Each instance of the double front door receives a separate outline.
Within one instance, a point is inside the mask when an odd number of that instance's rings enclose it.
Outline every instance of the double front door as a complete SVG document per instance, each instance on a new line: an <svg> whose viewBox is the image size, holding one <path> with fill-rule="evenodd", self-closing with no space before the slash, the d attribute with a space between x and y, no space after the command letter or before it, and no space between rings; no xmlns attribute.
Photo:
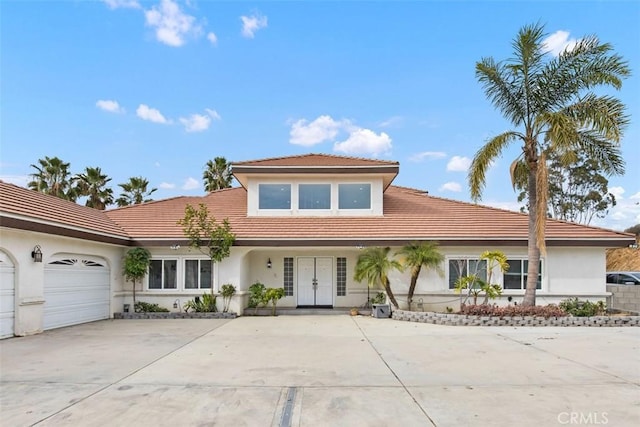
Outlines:
<svg viewBox="0 0 640 427"><path fill-rule="evenodd" d="M297 306L316 306L331 307L333 303L333 258L329 257L298 257L297 262Z"/></svg>

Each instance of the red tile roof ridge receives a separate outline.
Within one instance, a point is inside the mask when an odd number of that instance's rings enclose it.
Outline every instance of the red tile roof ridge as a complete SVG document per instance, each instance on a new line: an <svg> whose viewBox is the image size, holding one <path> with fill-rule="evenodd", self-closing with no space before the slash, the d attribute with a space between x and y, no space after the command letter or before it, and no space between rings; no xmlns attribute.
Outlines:
<svg viewBox="0 0 640 427"><path fill-rule="evenodd" d="M384 160L374 159L362 157L354 156L348 156L332 154L322 153L307 153L303 154L286 156L278 156L252 160L236 162L231 162L231 165L246 165L256 163L288 159L305 158L313 156L320 156L339 159L349 159L363 161L368 161L391 165L399 165L399 161Z"/></svg>
<svg viewBox="0 0 640 427"><path fill-rule="evenodd" d="M136 207L141 206L146 206L154 204L167 202L169 201L181 199L200 198L207 196L205 195L203 196L177 196L163 199L153 200L146 202L138 204L133 204L125 206L106 209L105 212L110 212L119 211Z"/></svg>
<svg viewBox="0 0 640 427"><path fill-rule="evenodd" d="M420 189L413 187L402 186L396 185L391 185L389 186L402 191L406 191L411 193L428 194L429 194L429 191L427 190Z"/></svg>

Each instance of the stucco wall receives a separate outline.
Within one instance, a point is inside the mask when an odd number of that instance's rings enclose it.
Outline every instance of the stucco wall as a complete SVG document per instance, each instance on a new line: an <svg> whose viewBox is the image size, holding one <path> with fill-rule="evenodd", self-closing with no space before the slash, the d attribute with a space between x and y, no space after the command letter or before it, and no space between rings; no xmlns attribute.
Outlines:
<svg viewBox="0 0 640 427"><path fill-rule="evenodd" d="M14 334L21 336L41 332L43 328L43 309L46 302L44 298L44 270L46 265L54 256L62 254L90 256L103 259L110 268L110 283L112 297L110 303L110 313L114 312L117 307L121 307L121 299L117 291L122 289L122 262L123 248L115 245L105 244L14 229L0 228L0 250L4 251L13 262L15 267L15 317ZM36 245L40 245L43 255L43 263L34 263L30 254Z"/></svg>

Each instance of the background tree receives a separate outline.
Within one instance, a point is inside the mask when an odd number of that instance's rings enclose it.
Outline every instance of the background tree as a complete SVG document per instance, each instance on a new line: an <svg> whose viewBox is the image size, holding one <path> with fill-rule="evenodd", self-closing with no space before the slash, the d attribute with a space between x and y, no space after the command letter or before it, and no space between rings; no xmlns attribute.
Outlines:
<svg viewBox="0 0 640 427"><path fill-rule="evenodd" d="M636 236L640 236L640 224L636 224L636 225L630 227L624 230L624 232L629 233L635 234Z"/></svg>
<svg viewBox="0 0 640 427"><path fill-rule="evenodd" d="M103 174L100 167L86 167L84 173L77 174L73 179L79 196L87 196L86 206L101 210L107 209L106 207L114 202L113 194L113 190L106 185L112 180L107 175Z"/></svg>
<svg viewBox="0 0 640 427"><path fill-rule="evenodd" d="M77 197L77 193L72 186L72 182L69 171L70 163L65 162L57 157L51 158L45 155L45 159L38 159L38 165L31 164L30 167L34 168L37 172L29 175L34 179L27 184L29 189L58 197L66 200L75 201Z"/></svg>
<svg viewBox="0 0 640 427"><path fill-rule="evenodd" d="M575 153L577 161L563 164L561 157L555 153L548 155L548 217L588 225L595 218L604 218L612 207L616 205L615 196L608 191L608 179L600 173L600 166L596 160L588 158L582 152ZM516 188L520 190L518 197L518 202L527 202L526 179L520 179L516 183ZM524 206L521 211L527 211Z"/></svg>
<svg viewBox="0 0 640 427"><path fill-rule="evenodd" d="M232 179L231 166L224 157L216 157L212 160L210 160L205 164L206 168L203 174L203 178L205 189L205 191L210 192L217 190L231 187Z"/></svg>
<svg viewBox="0 0 640 427"><path fill-rule="evenodd" d="M124 191L116 201L117 205L120 207L136 204L146 203L154 200L148 197L158 189L154 188L148 191L149 181L143 177L130 177L128 183L118 184L122 189Z"/></svg>
<svg viewBox="0 0 640 427"><path fill-rule="evenodd" d="M476 77L483 86L486 96L492 103L517 130L510 130L491 138L475 155L469 171L468 178L472 198L478 202L486 182L486 173L492 163L512 142L520 142L522 151L512 164L511 175L514 186L518 176L526 175L529 218L528 235L528 274L523 306L535 305L536 285L540 255L545 253L545 224L547 209L548 182L547 155L558 154L565 165L575 159L575 153L581 151L589 158L597 161L605 174L620 174L624 172L624 163L618 146L623 130L628 121L623 104L613 96L595 94L592 90L600 86L610 86L619 90L623 79L631 74L628 65L620 56L613 54L611 44L601 44L594 35L584 38L555 58L550 58L545 49L543 26L537 24L521 28L513 42L514 51L513 59L498 63L492 57L484 58L476 64Z"/></svg>
<svg viewBox="0 0 640 427"><path fill-rule="evenodd" d="M151 258L150 252L144 248L139 247L129 250L125 255L123 261L123 273L127 281L131 281L133 284L133 306L135 312L136 298L136 282L141 282L148 272Z"/></svg>
<svg viewBox="0 0 640 427"><path fill-rule="evenodd" d="M395 308L398 309L398 303L392 291L388 275L392 269L396 269L402 271L403 267L399 262L388 257L390 250L389 246L385 248L375 247L364 249L358 258L355 268L354 279L359 282L365 280L370 288L377 284L381 284L385 290L389 299Z"/></svg>
<svg viewBox="0 0 640 427"><path fill-rule="evenodd" d="M440 275L444 274L441 265L444 261L444 255L439 251L437 242L427 242L413 242L400 249L396 254L402 257L401 262L404 268L411 268L411 274L410 285L407 297L409 310L412 310L412 302L418 278L423 268L436 270Z"/></svg>
<svg viewBox="0 0 640 427"><path fill-rule="evenodd" d="M235 240L235 234L232 233L228 219L224 219L222 224L218 224L215 218L211 217L208 209L206 205L201 203L197 208L187 204L184 217L177 223L182 226L184 234L189 241L189 246L209 256L212 262L220 262L230 255L230 249ZM211 290L212 296L214 291L212 285Z"/></svg>

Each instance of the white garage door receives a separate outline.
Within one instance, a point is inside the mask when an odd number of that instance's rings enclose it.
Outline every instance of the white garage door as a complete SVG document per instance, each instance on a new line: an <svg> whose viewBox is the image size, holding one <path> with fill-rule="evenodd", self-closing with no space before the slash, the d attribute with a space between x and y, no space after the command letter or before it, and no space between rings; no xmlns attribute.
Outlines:
<svg viewBox="0 0 640 427"><path fill-rule="evenodd" d="M45 330L109 318L110 284L110 271L104 260L79 256L57 258L45 266L44 293L45 302L43 327Z"/></svg>
<svg viewBox="0 0 640 427"><path fill-rule="evenodd" d="M0 339L14 336L14 327L15 289L15 281L14 266L10 259L4 252L0 251Z"/></svg>

